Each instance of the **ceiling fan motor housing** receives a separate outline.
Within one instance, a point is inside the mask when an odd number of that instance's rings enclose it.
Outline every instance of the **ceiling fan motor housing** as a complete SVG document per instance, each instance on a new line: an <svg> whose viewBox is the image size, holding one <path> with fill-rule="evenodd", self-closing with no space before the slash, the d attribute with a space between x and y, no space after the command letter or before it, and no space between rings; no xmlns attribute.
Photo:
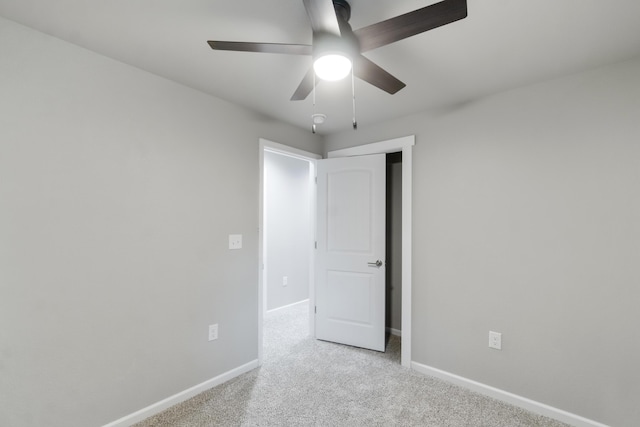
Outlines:
<svg viewBox="0 0 640 427"><path fill-rule="evenodd" d="M313 39L313 57L315 59L328 54L338 54L347 57L352 60L359 54L359 47L358 40L351 33L350 36L337 36L325 33L315 33Z"/></svg>
<svg viewBox="0 0 640 427"><path fill-rule="evenodd" d="M314 59L327 54L339 54L347 57L353 61L360 53L359 39L355 36L349 23L348 24L351 14L351 9L349 4L343 0L335 0L333 1L341 35L337 35L321 32L314 32L313 37L313 55Z"/></svg>

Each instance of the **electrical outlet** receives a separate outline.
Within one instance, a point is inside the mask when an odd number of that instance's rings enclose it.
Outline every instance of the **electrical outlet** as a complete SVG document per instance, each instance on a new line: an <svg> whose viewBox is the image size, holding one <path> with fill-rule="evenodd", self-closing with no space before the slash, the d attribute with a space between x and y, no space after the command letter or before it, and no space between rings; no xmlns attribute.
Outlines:
<svg viewBox="0 0 640 427"><path fill-rule="evenodd" d="M241 249L242 247L242 235L240 234L232 234L230 235L229 236L229 249Z"/></svg>
<svg viewBox="0 0 640 427"><path fill-rule="evenodd" d="M211 324L213 325L209 325L208 338L209 341L217 340L218 338L218 324Z"/></svg>
<svg viewBox="0 0 640 427"><path fill-rule="evenodd" d="M287 276L283 276L282 285L284 287L286 287L288 284L288 278Z"/></svg>
<svg viewBox="0 0 640 427"><path fill-rule="evenodd" d="M494 349L501 350L501 333L490 331L489 334L489 347Z"/></svg>

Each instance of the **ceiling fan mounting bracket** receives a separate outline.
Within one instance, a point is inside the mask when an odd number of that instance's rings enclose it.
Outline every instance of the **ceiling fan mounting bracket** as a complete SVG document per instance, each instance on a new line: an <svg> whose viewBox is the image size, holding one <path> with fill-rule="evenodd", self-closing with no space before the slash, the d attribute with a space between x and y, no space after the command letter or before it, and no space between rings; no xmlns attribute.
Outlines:
<svg viewBox="0 0 640 427"><path fill-rule="evenodd" d="M351 15L351 8L349 4L346 0L333 0L333 3L336 14L338 16L344 20L344 22L349 22Z"/></svg>

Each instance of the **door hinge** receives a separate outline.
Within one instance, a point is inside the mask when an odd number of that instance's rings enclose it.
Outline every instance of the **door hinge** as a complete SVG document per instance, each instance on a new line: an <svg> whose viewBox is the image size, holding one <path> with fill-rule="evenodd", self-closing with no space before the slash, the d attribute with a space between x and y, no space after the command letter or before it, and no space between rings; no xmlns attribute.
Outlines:
<svg viewBox="0 0 640 427"><path fill-rule="evenodd" d="M314 306L314 314L317 314L317 306Z"/></svg>
<svg viewBox="0 0 640 427"><path fill-rule="evenodd" d="M315 249L317 249L318 248L317 241L314 242Z"/></svg>
<svg viewBox="0 0 640 427"><path fill-rule="evenodd" d="M317 185L318 180L317 175L315 178L315 182Z"/></svg>

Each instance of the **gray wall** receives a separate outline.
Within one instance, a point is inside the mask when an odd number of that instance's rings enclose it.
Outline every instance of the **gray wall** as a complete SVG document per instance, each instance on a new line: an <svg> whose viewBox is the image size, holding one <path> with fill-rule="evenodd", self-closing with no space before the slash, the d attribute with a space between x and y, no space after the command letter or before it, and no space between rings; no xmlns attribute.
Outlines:
<svg viewBox="0 0 640 427"><path fill-rule="evenodd" d="M312 231L311 217L310 162L266 151L264 155L265 203L265 257L267 290L266 295L268 310L295 303L309 298L309 265L311 253ZM286 275L289 282L283 287L283 279Z"/></svg>
<svg viewBox="0 0 640 427"><path fill-rule="evenodd" d="M315 152L322 142L308 132L272 122L232 105L31 30L0 18L0 426L92 426L108 423L257 358L258 232L258 137L262 137ZM243 233L243 250L227 250L229 233ZM219 341L207 342L207 324L219 323Z"/></svg>
<svg viewBox="0 0 640 427"><path fill-rule="evenodd" d="M416 134L413 164L413 349L412 360L484 383L594 420L617 426L640 426L640 370L637 363L640 350L640 154L640 59L496 95L445 111L417 115L327 138L326 150ZM503 332L503 351L488 349L488 330Z"/></svg>
<svg viewBox="0 0 640 427"><path fill-rule="evenodd" d="M322 140L213 98L0 19L0 370L0 426L100 426L257 358L257 311L258 137L262 137L315 152ZM640 279L640 59L506 93L437 113L426 113L326 138L328 149L415 134L414 167L413 360L460 375L615 426L640 425L639 313ZM504 333L502 352L487 349L488 329ZM227 234L243 233L244 249L227 251ZM206 342L206 326L220 323L220 340Z"/></svg>

